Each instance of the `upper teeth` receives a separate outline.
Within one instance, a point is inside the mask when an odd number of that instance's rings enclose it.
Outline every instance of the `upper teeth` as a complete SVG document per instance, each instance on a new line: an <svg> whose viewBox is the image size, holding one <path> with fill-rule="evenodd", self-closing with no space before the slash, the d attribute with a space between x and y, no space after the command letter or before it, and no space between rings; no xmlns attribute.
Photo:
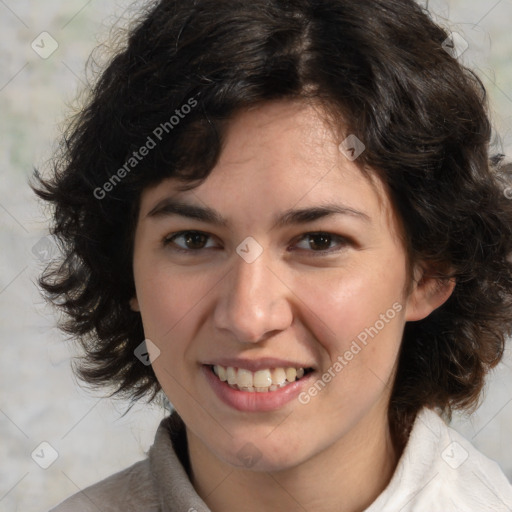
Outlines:
<svg viewBox="0 0 512 512"><path fill-rule="evenodd" d="M232 387L246 391L254 391L259 392L274 391L304 376L304 368L283 368L265 369L254 372L241 368L225 367L218 365L213 365L213 372L218 376L221 381L226 381Z"/></svg>

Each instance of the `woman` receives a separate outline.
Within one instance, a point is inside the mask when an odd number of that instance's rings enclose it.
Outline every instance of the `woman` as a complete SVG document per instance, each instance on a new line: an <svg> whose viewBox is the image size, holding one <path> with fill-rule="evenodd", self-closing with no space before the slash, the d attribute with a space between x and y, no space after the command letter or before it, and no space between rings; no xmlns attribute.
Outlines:
<svg viewBox="0 0 512 512"><path fill-rule="evenodd" d="M42 277L42 286L68 317L63 328L81 342L87 356L78 374L89 383L114 386L115 395L152 399L162 389L176 411L160 425L148 458L64 501L55 511L87 510L266 511L284 510L345 511L512 511L512 488L500 469L446 424L452 410L476 407L487 372L500 361L512 325L511 204L506 198L498 160L489 161L490 131L483 86L448 50L449 35L411 0L257 0L153 2L101 76L87 104L69 128L52 178L39 181L37 193L55 206L54 234L61 239L66 256Z"/></svg>

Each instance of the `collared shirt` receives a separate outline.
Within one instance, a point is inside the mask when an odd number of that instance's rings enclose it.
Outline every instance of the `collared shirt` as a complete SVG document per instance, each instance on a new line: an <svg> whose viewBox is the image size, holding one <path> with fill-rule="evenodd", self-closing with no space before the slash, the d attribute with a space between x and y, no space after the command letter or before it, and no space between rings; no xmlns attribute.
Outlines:
<svg viewBox="0 0 512 512"><path fill-rule="evenodd" d="M482 454L457 432L446 424L436 412L425 407L416 417L409 439L389 484L365 512L512 512L512 486L497 464ZM180 417L175 412L160 423L154 442L146 459L89 487L66 500L49 512L211 512L195 490L190 481L185 427Z"/></svg>

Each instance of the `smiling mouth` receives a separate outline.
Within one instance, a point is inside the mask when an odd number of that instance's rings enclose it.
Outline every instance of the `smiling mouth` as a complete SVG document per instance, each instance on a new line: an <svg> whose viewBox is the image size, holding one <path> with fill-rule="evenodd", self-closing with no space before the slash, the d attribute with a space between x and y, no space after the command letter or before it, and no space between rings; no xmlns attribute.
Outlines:
<svg viewBox="0 0 512 512"><path fill-rule="evenodd" d="M308 374L314 371L313 368L295 368L291 367L287 368L278 368L264 369L253 372L245 369L232 367L226 367L218 365L209 365L210 370L220 381L224 382L231 388L239 391L263 393L276 391L285 387L299 380Z"/></svg>

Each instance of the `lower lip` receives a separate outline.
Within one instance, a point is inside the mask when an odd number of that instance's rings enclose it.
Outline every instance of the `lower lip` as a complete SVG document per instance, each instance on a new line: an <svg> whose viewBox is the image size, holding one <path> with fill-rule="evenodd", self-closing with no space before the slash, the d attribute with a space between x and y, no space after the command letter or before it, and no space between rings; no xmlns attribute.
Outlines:
<svg viewBox="0 0 512 512"><path fill-rule="evenodd" d="M298 397L301 392L308 386L309 382L314 376L314 372L309 373L299 380L289 384L275 391L263 392L255 392L240 391L230 387L226 382L222 381L214 374L209 366L203 365L202 370L207 380L215 393L220 400L229 406L239 411L248 412L264 412L277 410Z"/></svg>

